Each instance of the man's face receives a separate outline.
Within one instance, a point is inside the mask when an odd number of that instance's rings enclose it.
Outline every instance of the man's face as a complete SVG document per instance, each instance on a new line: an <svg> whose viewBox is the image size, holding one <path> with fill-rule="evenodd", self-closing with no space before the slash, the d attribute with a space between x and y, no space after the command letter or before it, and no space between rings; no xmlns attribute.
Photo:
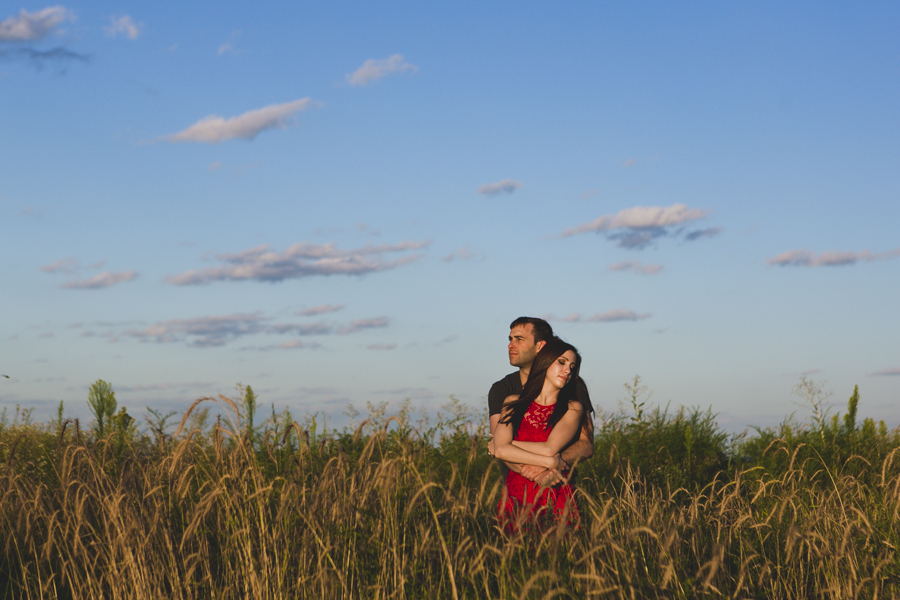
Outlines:
<svg viewBox="0 0 900 600"><path fill-rule="evenodd" d="M511 329L509 336L508 352L510 364L516 367L530 367L537 353L546 342L539 342L535 343L533 333L533 327L530 323L523 325L518 325Z"/></svg>

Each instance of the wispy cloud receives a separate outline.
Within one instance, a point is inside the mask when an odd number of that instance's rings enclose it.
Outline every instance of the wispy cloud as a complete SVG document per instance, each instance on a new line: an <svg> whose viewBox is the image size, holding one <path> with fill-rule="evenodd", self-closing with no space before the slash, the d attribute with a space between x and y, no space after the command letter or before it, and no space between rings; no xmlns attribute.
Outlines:
<svg viewBox="0 0 900 600"><path fill-rule="evenodd" d="M324 323L314 323L312 324L275 324L267 328L267 333L284 334L291 333L299 336L322 335L333 333L333 327Z"/></svg>
<svg viewBox="0 0 900 600"><path fill-rule="evenodd" d="M588 322L604 322L627 321L634 321L643 320L651 317L650 313L639 314L629 309L620 308L596 314L585 319Z"/></svg>
<svg viewBox="0 0 900 600"><path fill-rule="evenodd" d="M160 343L170 343L190 340L190 345L198 347L211 347L224 345L228 340L251 334L262 332L265 328L263 315L257 313L251 314L233 314L229 315L183 319L174 319L160 322L139 331L133 330L124 334L146 341L152 341Z"/></svg>
<svg viewBox="0 0 900 600"><path fill-rule="evenodd" d="M346 307L346 305L338 305L326 304L299 311L296 314L300 316L311 316L335 312L340 310Z"/></svg>
<svg viewBox="0 0 900 600"><path fill-rule="evenodd" d="M415 73L419 71L417 67L405 61L404 57L400 54L395 54L385 59L369 59L353 73L346 76L346 79L351 86L365 86L384 77L389 74L406 72Z"/></svg>
<svg viewBox="0 0 900 600"><path fill-rule="evenodd" d="M681 235L684 224L700 219L709 214L709 210L690 208L682 203L666 207L645 207L639 206L623 210L616 214L604 215L591 222L563 231L560 237L568 237L579 234L593 232L605 235L608 239L616 241L620 247L631 249L642 249L660 237Z"/></svg>
<svg viewBox="0 0 900 600"><path fill-rule="evenodd" d="M458 338L458 334L452 334L434 343L434 347L438 347L455 342Z"/></svg>
<svg viewBox="0 0 900 600"><path fill-rule="evenodd" d="M627 169L637 164L638 163L637 159L633 158L629 158L623 162L621 166L623 169Z"/></svg>
<svg viewBox="0 0 900 600"><path fill-rule="evenodd" d="M388 344L371 344L367 346L367 350L392 350L396 348L396 343L390 343Z"/></svg>
<svg viewBox="0 0 900 600"><path fill-rule="evenodd" d="M74 13L62 6L57 5L29 13L23 8L17 16L10 17L0 22L0 42L31 42L41 40L53 31L62 21L74 19Z"/></svg>
<svg viewBox="0 0 900 600"><path fill-rule="evenodd" d="M115 37L122 35L132 40L136 40L140 35L140 31L142 24L135 23L132 17L127 15L119 17L110 17L110 24L103 29L108 37Z"/></svg>
<svg viewBox="0 0 900 600"><path fill-rule="evenodd" d="M321 348L320 344L313 342L307 342L300 340L290 340L277 344L259 347L258 350L264 351L275 350L307 349L316 348Z"/></svg>
<svg viewBox="0 0 900 600"><path fill-rule="evenodd" d="M253 140L262 131L275 128L287 128L290 124L292 115L319 106L308 97L282 104L271 105L260 109L252 110L235 117L225 118L215 115L205 117L183 131L161 138L173 143L184 142L200 142L210 144L216 144L233 139Z"/></svg>
<svg viewBox="0 0 900 600"><path fill-rule="evenodd" d="M574 313L560 319L558 319L551 314L546 317L547 320L560 320L567 323L590 322L605 322L628 321L635 321L647 319L651 317L651 313L639 314L631 310L623 308L619 308L601 313L597 313L591 316L584 316L579 313Z"/></svg>
<svg viewBox="0 0 900 600"><path fill-rule="evenodd" d="M24 60L37 71L41 71L47 63L53 63L60 64L70 61L75 61L86 63L91 62L91 56L74 52L62 47L58 47L47 50L38 50L31 48L17 48L5 50L0 49L0 60ZM61 70L59 74L64 74L65 70Z"/></svg>
<svg viewBox="0 0 900 600"><path fill-rule="evenodd" d="M167 391L182 392L192 390L216 387L214 383L208 382L187 382L173 384L169 383L136 385L128 386L116 386L116 392L131 393L156 392L169 392Z"/></svg>
<svg viewBox="0 0 900 600"><path fill-rule="evenodd" d="M717 236L724 229L720 227L713 227L693 231L685 235L685 241L694 241L706 237L711 238Z"/></svg>
<svg viewBox="0 0 900 600"><path fill-rule="evenodd" d="M395 268L418 259L421 254L409 254L395 260L385 260L383 254L414 251L428 246L430 242L404 242L392 245L367 246L350 250L339 250L334 243L318 244L303 242L291 246L281 253L273 252L268 245L259 246L236 254L223 254L215 256L226 266L189 271L185 273L167 278L168 282L177 285L194 285L227 280L237 281L248 280L274 282L318 275L361 275Z"/></svg>
<svg viewBox="0 0 900 600"><path fill-rule="evenodd" d="M235 46L237 40L243 36L243 30L238 30L232 32L230 41L224 42L217 48L217 55L220 56L227 54L231 56L236 56L241 53Z"/></svg>
<svg viewBox="0 0 900 600"><path fill-rule="evenodd" d="M41 209L29 206L26 206L16 213L21 216L25 216L32 217L38 219L43 218L43 212Z"/></svg>
<svg viewBox="0 0 900 600"><path fill-rule="evenodd" d="M510 194L524 185L520 182L509 179L505 179L500 181L483 185L479 187L478 192L480 194L493 196L503 193Z"/></svg>
<svg viewBox="0 0 900 600"><path fill-rule="evenodd" d="M354 321L345 327L339 328L338 333L343 334L350 334L358 331L372 329L388 327L389 319L386 317L377 317L379 318L363 319Z"/></svg>
<svg viewBox="0 0 900 600"><path fill-rule="evenodd" d="M76 272L80 267L79 260L70 258L68 259L62 259L48 265L40 267L40 270L47 273L59 273L70 274Z"/></svg>
<svg viewBox="0 0 900 600"><path fill-rule="evenodd" d="M647 275L653 275L657 274L663 270L663 266L659 264L643 265L638 261L624 261L610 265L608 268L609 271L632 272Z"/></svg>
<svg viewBox="0 0 900 600"><path fill-rule="evenodd" d="M378 390L373 392L374 394L383 395L390 395L413 400L429 400L437 397L437 395L431 390L427 388L413 388L407 387L388 390Z"/></svg>
<svg viewBox="0 0 900 600"><path fill-rule="evenodd" d="M286 323L272 323L272 319L259 312L181 319L172 319L159 322L140 330L130 329L120 335L160 343L184 342L196 347L212 347L221 346L235 339L251 335L292 335L305 338L311 336L346 335L369 329L387 327L390 320L386 317L357 320L345 325L321 323L304 324ZM318 344L297 340L255 348L263 350L318 347Z"/></svg>
<svg viewBox="0 0 900 600"><path fill-rule="evenodd" d="M62 284L62 287L66 289L101 289L110 287L119 283L131 281L137 278L138 274L133 271L128 271L115 273L107 271L99 274L89 279L80 281L73 281Z"/></svg>
<svg viewBox="0 0 900 600"><path fill-rule="evenodd" d="M891 369L887 369L871 373L872 376L900 376L900 368L895 368Z"/></svg>
<svg viewBox="0 0 900 600"><path fill-rule="evenodd" d="M803 249L784 252L766 261L769 265L780 266L802 266L809 267L832 266L843 266L850 265L860 262L867 262L890 259L900 256L900 248L894 250L880 253L873 253L867 250L859 252L848 252L828 251L817 254Z"/></svg>
<svg viewBox="0 0 900 600"><path fill-rule="evenodd" d="M448 254L440 258L445 262L451 262L455 260L459 260L463 261L473 259L474 255L468 247L463 247L456 251Z"/></svg>

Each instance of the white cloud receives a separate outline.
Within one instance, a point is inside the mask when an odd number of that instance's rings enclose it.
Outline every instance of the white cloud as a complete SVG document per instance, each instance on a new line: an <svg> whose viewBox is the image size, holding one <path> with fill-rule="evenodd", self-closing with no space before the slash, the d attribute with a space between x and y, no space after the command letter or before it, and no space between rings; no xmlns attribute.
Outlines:
<svg viewBox="0 0 900 600"><path fill-rule="evenodd" d="M67 282L60 287L67 289L103 289L119 283L131 281L137 278L137 274L133 271L126 271L117 273L109 272L103 272L87 280Z"/></svg>
<svg viewBox="0 0 900 600"><path fill-rule="evenodd" d="M647 275L655 275L662 271L663 266L659 264L643 265L638 261L623 261L609 266L607 270L614 271L627 271Z"/></svg>
<svg viewBox="0 0 900 600"><path fill-rule="evenodd" d="M655 238L680 235L681 230L680 226L706 216L710 211L702 209L692 209L682 203L666 207L645 207L639 206L623 210L616 214L604 215L591 222L563 231L560 237L567 237L583 233L593 232L605 234L607 238L618 242L619 247L631 249L646 248Z"/></svg>
<svg viewBox="0 0 900 600"><path fill-rule="evenodd" d="M0 22L0 42L24 42L40 40L53 31L62 21L74 19L74 14L62 6L57 5L30 13L23 8L17 16L10 17Z"/></svg>
<svg viewBox="0 0 900 600"><path fill-rule="evenodd" d="M398 72L409 72L416 73L419 69L415 66L406 62L401 54L396 54L384 59L369 59L353 73L346 76L346 80L353 86L365 86L373 82L378 80L391 73Z"/></svg>
<svg viewBox="0 0 900 600"><path fill-rule="evenodd" d="M121 34L132 40L137 39L140 35L141 25L135 23L131 16L126 15L119 17L110 17L110 24L104 28L105 32L108 37L116 37Z"/></svg>
<svg viewBox="0 0 900 600"><path fill-rule="evenodd" d="M296 314L300 316L310 316L334 312L338 311L346 307L346 305L338 305L326 304L299 311Z"/></svg>
<svg viewBox="0 0 900 600"><path fill-rule="evenodd" d="M407 252L427 247L429 242L403 242L398 244L377 246L367 245L361 248L345 251L337 249L333 243L317 244L303 242L291 246L281 253L272 252L269 245L260 246L235 254L216 255L218 259L225 262L226 266L195 270L167 278L168 282L177 285L194 285L226 280L249 280L274 282L317 275L359 275L391 269L408 263L419 258L421 254L409 254L393 261L384 260L382 255L395 252Z"/></svg>
<svg viewBox="0 0 900 600"><path fill-rule="evenodd" d="M624 169L627 169L637 164L638 160L634 158L630 158L623 162L624 163L620 166Z"/></svg>
<svg viewBox="0 0 900 600"><path fill-rule="evenodd" d="M767 264L778 266L804 266L808 267L831 266L840 266L851 265L861 261L866 262L895 258L900 256L900 248L891 251L879 253L873 253L867 250L859 252L848 252L826 251L818 254L802 249L785 252L767 260Z"/></svg>
<svg viewBox="0 0 900 600"><path fill-rule="evenodd" d="M523 183L509 179L505 179L500 181L480 186L478 190L478 194L489 195L497 195L501 193L511 194L517 189L523 187Z"/></svg>
<svg viewBox="0 0 900 600"><path fill-rule="evenodd" d="M561 236L565 237L588 232L599 232L625 228L630 229L651 229L678 225L702 218L707 215L708 211L700 209L689 209L685 204L675 204L668 207L645 207L639 206L623 210L615 215L603 215L594 221L563 232Z"/></svg>
<svg viewBox="0 0 900 600"><path fill-rule="evenodd" d="M197 142L216 144L236 138L251 140L264 130L276 128L287 128L290 122L289 117L317 105L308 97L286 103L269 106L226 119L216 115L208 116L180 132L162 138L172 143L183 142Z"/></svg>

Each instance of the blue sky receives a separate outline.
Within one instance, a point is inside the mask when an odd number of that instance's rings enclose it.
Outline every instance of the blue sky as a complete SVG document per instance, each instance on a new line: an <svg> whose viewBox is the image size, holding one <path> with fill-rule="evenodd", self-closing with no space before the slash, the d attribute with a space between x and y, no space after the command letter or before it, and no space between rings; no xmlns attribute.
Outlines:
<svg viewBox="0 0 900 600"><path fill-rule="evenodd" d="M712 407L729 430L776 423L797 408L791 390L803 375L823 384L839 405L860 385L860 413L898 425L895 409L900 391L900 203L900 39L900 7L894 3L647 3L456 3L439 7L415 3L352 3L89 3L7 5L0 17L0 229L3 321L0 405L31 407L44 417L63 399L73 415L86 415L87 386L99 377L113 384L119 403L138 415L147 407L182 410L198 397L231 392L237 382L252 385L265 404L339 416L349 404L410 401L428 411L445 404L450 395L480 407L492 382L510 371L504 348L510 320L521 315L543 316L584 354L583 374L598 408L614 411L624 383L638 373L653 391L652 403Z"/></svg>

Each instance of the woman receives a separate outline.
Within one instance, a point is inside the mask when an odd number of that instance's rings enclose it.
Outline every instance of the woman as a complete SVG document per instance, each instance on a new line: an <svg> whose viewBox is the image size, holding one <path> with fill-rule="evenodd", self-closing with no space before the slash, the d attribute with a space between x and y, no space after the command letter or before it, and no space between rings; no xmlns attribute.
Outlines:
<svg viewBox="0 0 900 600"><path fill-rule="evenodd" d="M537 353L521 395L507 397L493 438L494 456L508 462L540 466L549 469L564 469L563 476L568 475L568 468L558 454L577 437L585 417L584 407L574 398L581 358L574 346L554 337ZM498 509L499 517L507 532L514 532L519 524L561 520L575 526L579 519L572 488L568 483L547 489L511 470L506 482L506 492L501 499Z"/></svg>

